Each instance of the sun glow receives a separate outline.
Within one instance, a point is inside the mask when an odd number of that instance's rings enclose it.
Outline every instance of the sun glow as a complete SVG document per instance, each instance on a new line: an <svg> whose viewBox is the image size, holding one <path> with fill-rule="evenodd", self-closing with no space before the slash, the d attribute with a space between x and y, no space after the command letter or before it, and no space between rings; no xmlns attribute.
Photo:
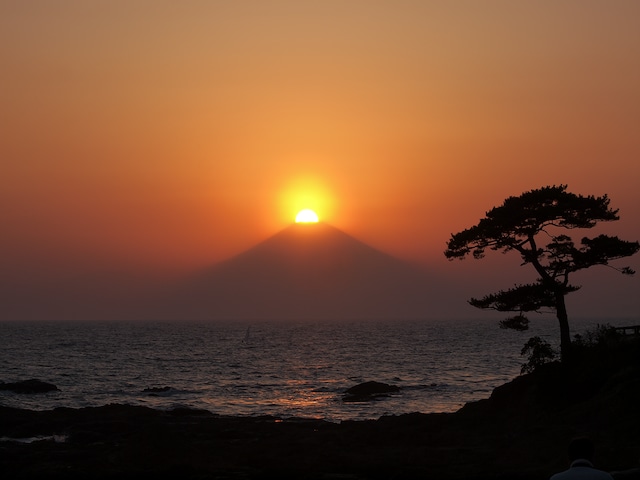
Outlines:
<svg viewBox="0 0 640 480"><path fill-rule="evenodd" d="M313 210L307 209L303 209L296 215L295 222L298 223L316 223L319 221L318 216Z"/></svg>
<svg viewBox="0 0 640 480"><path fill-rule="evenodd" d="M335 210L335 193L319 178L308 176L299 176L288 180L281 185L278 201L280 223L279 221L278 229L290 224L295 217L295 223L316 223L321 221L333 224L335 220L334 214ZM318 219L302 220L298 218L303 209L311 211Z"/></svg>

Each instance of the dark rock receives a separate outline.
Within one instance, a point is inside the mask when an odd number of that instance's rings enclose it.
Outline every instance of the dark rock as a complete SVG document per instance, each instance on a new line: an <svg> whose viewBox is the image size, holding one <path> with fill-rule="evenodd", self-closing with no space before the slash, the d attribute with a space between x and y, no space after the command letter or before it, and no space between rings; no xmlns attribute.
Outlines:
<svg viewBox="0 0 640 480"><path fill-rule="evenodd" d="M375 381L369 381L357 385L346 390L345 393L349 394L358 395L370 395L386 393L391 393L400 391L400 388L397 386Z"/></svg>
<svg viewBox="0 0 640 480"><path fill-rule="evenodd" d="M46 393L47 392L60 390L55 385L35 379L32 379L23 381L11 383L0 383L0 390L11 391L15 393L24 394Z"/></svg>
<svg viewBox="0 0 640 480"><path fill-rule="evenodd" d="M171 390L171 387L167 386L163 386L165 387L158 387L144 388L143 393L155 394L159 393L163 393Z"/></svg>
<svg viewBox="0 0 640 480"><path fill-rule="evenodd" d="M200 409L185 407L176 407L168 412L170 415L178 417L195 416L209 416L213 414L209 411L204 409Z"/></svg>
<svg viewBox="0 0 640 480"><path fill-rule="evenodd" d="M397 386L375 381L369 381L357 385L346 390L345 395L342 400L346 402L357 402L370 401L380 397L384 397L391 393L399 392L400 388Z"/></svg>

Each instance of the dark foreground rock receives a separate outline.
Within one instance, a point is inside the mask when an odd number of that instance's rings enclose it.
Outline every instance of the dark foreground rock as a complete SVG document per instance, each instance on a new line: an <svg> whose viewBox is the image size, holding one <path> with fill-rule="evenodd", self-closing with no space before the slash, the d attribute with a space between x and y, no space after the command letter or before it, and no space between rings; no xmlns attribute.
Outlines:
<svg viewBox="0 0 640 480"><path fill-rule="evenodd" d="M31 379L24 381L9 383L0 382L0 390L10 391L21 394L29 394L44 393L52 391L57 391L58 389L55 385L35 379Z"/></svg>
<svg viewBox="0 0 640 480"><path fill-rule="evenodd" d="M546 479L553 473L566 468L566 447L572 436L591 435L597 447L596 464L607 471L629 471L627 478L636 478L640 452L640 349L626 354L623 364L598 357L576 369L553 364L496 389L489 399L469 404L455 414L414 414L385 417L375 421L348 421L336 424L318 420L220 417L202 410L183 409L166 412L140 407L113 405L96 408L74 409L61 408L42 412L0 407L0 436L16 439L43 439L29 443L0 440L0 470L3 478L127 479L152 478L199 479L420 479L516 479L523 480Z"/></svg>

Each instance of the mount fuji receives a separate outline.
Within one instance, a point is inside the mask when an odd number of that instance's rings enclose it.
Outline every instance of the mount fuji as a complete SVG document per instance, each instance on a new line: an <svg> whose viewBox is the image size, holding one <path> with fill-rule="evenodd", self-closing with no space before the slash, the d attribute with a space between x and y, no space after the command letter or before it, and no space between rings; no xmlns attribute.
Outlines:
<svg viewBox="0 0 640 480"><path fill-rule="evenodd" d="M293 224L248 250L209 268L186 280L171 297L171 305L165 312L176 318L193 319L333 319L419 318L434 317L445 313L442 298L445 289L442 280L423 268L403 261L376 249L326 223Z"/></svg>

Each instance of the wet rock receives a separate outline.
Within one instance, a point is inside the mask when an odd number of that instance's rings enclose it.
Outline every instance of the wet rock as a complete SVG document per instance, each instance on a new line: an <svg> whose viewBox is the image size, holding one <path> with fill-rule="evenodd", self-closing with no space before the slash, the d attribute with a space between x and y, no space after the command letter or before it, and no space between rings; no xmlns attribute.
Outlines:
<svg viewBox="0 0 640 480"><path fill-rule="evenodd" d="M31 379L23 381L11 383L0 383L0 390L10 391L21 394L29 394L44 393L52 391L57 391L59 390L55 385L35 379Z"/></svg>
<svg viewBox="0 0 640 480"><path fill-rule="evenodd" d="M345 402L364 402L374 400L381 397L385 397L389 394L399 392L400 388L397 386L375 381L369 381L357 385L346 390L342 400Z"/></svg>
<svg viewBox="0 0 640 480"><path fill-rule="evenodd" d="M164 393L170 391L172 388L168 386L163 386L165 387L157 387L145 388L142 393L146 393L152 395L160 393Z"/></svg>

